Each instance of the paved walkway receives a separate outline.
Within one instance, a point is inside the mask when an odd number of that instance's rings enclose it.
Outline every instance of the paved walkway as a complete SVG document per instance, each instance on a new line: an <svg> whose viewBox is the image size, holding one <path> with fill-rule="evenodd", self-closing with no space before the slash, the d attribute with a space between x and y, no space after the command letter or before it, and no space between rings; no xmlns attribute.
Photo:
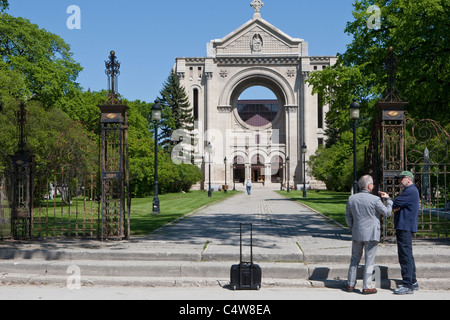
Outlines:
<svg viewBox="0 0 450 320"><path fill-rule="evenodd" d="M216 260L221 256L225 259L231 254L235 255L239 253L239 241L240 223L253 223L253 235L254 255L256 261L304 261L306 255L310 253L318 254L323 249L328 252L332 250L338 250L344 252L348 258L351 237L347 230L331 224L322 217L296 202L286 198L271 190L265 189L254 189L250 196L244 193L207 207L196 214L173 225L162 229L147 237L145 240L170 242L205 246L204 259L214 256ZM249 238L248 227L243 226L243 232L244 248L244 254L248 252Z"/></svg>

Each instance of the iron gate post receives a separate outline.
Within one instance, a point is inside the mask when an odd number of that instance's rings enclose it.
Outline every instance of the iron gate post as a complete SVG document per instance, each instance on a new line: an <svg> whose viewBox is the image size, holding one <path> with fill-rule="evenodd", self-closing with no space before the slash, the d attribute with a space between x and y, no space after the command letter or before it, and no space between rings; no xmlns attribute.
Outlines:
<svg viewBox="0 0 450 320"><path fill-rule="evenodd" d="M11 228L13 239L27 239L31 238L32 220L33 183L33 177L34 157L26 154L15 154L17 155L10 156L12 165L10 187L11 185Z"/></svg>
<svg viewBox="0 0 450 320"><path fill-rule="evenodd" d="M381 184L378 190L383 190L389 194L392 199L400 193L400 187L395 178L401 172L405 170L405 154L404 150L405 142L405 113L404 109L408 102L380 102L376 105L380 113L381 120L380 133L380 145ZM382 242L386 239L388 231L388 218L384 217L382 221Z"/></svg>
<svg viewBox="0 0 450 320"><path fill-rule="evenodd" d="M22 100L19 111L16 114L18 123L19 133L18 151L13 155L10 156L11 163L10 188L11 214L11 232L14 239L27 239L31 237L32 221L33 184L34 156L29 153L26 147L24 130L26 121L26 106Z"/></svg>
<svg viewBox="0 0 450 320"><path fill-rule="evenodd" d="M101 239L122 239L130 236L130 205L129 182L128 147L128 133L127 106L122 104L116 104L118 101L116 92L117 86L117 77L119 73L120 63L118 62L114 51L110 51L110 60L105 62L106 68L106 73L110 82L109 100L109 104L105 105L99 105L101 113L101 154L100 158L101 174L101 187L102 191L101 204ZM125 231L125 224L127 228Z"/></svg>

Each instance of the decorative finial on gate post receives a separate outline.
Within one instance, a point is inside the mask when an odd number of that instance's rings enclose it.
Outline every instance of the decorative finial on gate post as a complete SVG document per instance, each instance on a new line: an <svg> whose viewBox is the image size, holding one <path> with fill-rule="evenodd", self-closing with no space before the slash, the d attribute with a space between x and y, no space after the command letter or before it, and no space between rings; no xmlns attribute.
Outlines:
<svg viewBox="0 0 450 320"><path fill-rule="evenodd" d="M20 108L18 112L16 112L17 121L19 126L19 137L18 150L17 154L25 154L26 150L25 138L24 131L25 124L27 121L26 116L27 118L27 113L25 103L21 100Z"/></svg>
<svg viewBox="0 0 450 320"><path fill-rule="evenodd" d="M395 101L399 101L397 89L395 83L396 74L398 65L397 67L398 60L394 53L394 49L391 45L388 50L388 56L385 61L385 69L387 73L387 77L388 81L387 85L385 101L393 102Z"/></svg>
<svg viewBox="0 0 450 320"><path fill-rule="evenodd" d="M117 59L116 54L115 56L115 51L111 51L110 53L109 60L105 61L105 65L106 69L105 72L108 77L108 83L109 97L111 100L111 104L115 105L115 101L118 95L118 75L120 75L120 63Z"/></svg>
<svg viewBox="0 0 450 320"><path fill-rule="evenodd" d="M254 19L262 18L261 17L260 11L264 4L261 0L260 0L253 0L250 5L255 11L253 18Z"/></svg>

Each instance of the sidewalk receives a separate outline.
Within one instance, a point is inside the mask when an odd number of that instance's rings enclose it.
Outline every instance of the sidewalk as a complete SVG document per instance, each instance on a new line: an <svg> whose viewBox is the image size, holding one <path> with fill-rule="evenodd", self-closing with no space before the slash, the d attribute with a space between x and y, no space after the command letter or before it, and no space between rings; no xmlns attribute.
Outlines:
<svg viewBox="0 0 450 320"><path fill-rule="evenodd" d="M254 262L260 264L263 269L263 287L326 288L339 288L345 285L351 250L351 236L347 230L331 223L310 209L267 189L255 189L250 196L244 193L206 207L192 215L154 232L146 237L134 238L129 241L47 241L24 243L0 243L0 281L7 283L27 282L42 283L51 282L51 276L63 283L67 278L67 266L80 265L84 282L89 285L115 285L119 284L145 286L224 286L229 279L230 266L239 261L239 223L253 223ZM414 246L418 277L422 289L450 290L450 246L446 243L419 241ZM384 280L381 287L395 289L395 280L401 279L398 263L396 246L391 244L384 245L380 244L376 260ZM249 245L247 232L244 236L244 245ZM248 247L244 247L244 258L248 259Z"/></svg>

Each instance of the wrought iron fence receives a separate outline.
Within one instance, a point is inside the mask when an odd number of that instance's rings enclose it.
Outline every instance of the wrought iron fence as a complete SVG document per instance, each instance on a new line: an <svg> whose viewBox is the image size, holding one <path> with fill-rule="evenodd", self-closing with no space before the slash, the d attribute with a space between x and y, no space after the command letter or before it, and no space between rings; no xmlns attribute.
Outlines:
<svg viewBox="0 0 450 320"><path fill-rule="evenodd" d="M398 167L393 168L393 174L381 174L380 188L395 197L401 193L401 187L395 173L404 170L411 171L414 175L414 182L420 193L419 229L415 238L428 239L449 239L450 215L450 160L449 153L450 135L435 120L417 120L406 118L404 129L404 137L398 136L403 149L404 163L398 163ZM383 221L383 238L387 239L395 234L392 217ZM388 134L382 142L385 148L398 150L399 140L391 141ZM387 163L391 163L390 159L386 159Z"/></svg>
<svg viewBox="0 0 450 320"><path fill-rule="evenodd" d="M100 232L100 195L98 166L83 166L79 167L70 165L62 165L53 167L45 166L36 170L35 181L34 198L32 210L32 227L31 238L58 238L62 237L75 238L99 238Z"/></svg>
<svg viewBox="0 0 450 320"><path fill-rule="evenodd" d="M10 238L12 237L11 228L11 204L8 196L9 182L5 174L2 176L0 176L0 240Z"/></svg>

